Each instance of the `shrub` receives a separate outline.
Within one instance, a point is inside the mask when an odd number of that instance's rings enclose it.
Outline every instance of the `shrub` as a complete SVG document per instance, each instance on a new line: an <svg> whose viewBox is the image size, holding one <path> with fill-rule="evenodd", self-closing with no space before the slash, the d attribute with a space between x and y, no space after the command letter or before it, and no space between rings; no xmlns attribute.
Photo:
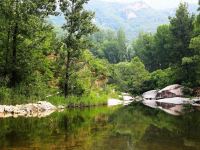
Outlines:
<svg viewBox="0 0 200 150"><path fill-rule="evenodd" d="M5 87L1 87L0 90L0 101L1 103L5 103L5 102L10 100L11 98L11 89Z"/></svg>

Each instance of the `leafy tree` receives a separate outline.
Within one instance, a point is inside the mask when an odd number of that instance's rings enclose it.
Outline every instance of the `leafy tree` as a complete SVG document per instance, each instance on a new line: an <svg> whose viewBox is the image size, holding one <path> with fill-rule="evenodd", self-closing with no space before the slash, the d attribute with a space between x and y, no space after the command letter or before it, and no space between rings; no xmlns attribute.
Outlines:
<svg viewBox="0 0 200 150"><path fill-rule="evenodd" d="M66 98L69 94L70 86L69 87L70 77L74 71L76 63L79 59L83 50L88 47L88 40L86 37L93 33L95 30L96 32L96 27L92 22L93 17L94 19L94 13L88 11L84 9L84 5L88 3L88 0L60 0L60 8L65 17L66 22L63 26L63 28L66 33L64 37L64 49L66 52L65 58L66 60L65 66L66 66L65 76L64 87L64 94Z"/></svg>
<svg viewBox="0 0 200 150"><path fill-rule="evenodd" d="M119 51L118 43L115 41L107 41L109 42L105 42L103 46L103 50L104 56L109 62L115 64L119 62L120 62L119 53L120 49Z"/></svg>
<svg viewBox="0 0 200 150"><path fill-rule="evenodd" d="M86 64L84 68L85 68L85 72L87 69L89 73L90 71L90 80L89 85L91 86L86 89L91 91L92 90L97 90L99 87L99 89L106 85L109 74L109 63L107 61L100 59L99 59L92 55L92 53L87 50L83 54L82 59L85 63ZM89 76L87 74L81 73L80 76L85 76L85 79L80 78L83 85L85 85L86 82L85 82ZM82 68L81 70L83 70Z"/></svg>
<svg viewBox="0 0 200 150"><path fill-rule="evenodd" d="M0 44L0 57L2 57L0 65L2 76L9 78L10 84L11 87L15 86L19 83L25 78L30 75L34 67L35 70L34 56L39 55L40 52L42 52L41 44L38 43L46 40L46 36L43 34L46 29L50 29L52 28L45 23L45 18L50 14L54 14L56 7L56 1L54 0L50 1L46 0L36 1L28 0L30 1L24 0L2 0L0 3L0 21L1 25L0 30L1 37L0 42L6 44ZM39 50L36 52L35 50Z"/></svg>
<svg viewBox="0 0 200 150"><path fill-rule="evenodd" d="M148 33L140 33L138 39L137 38L134 42L133 40L133 50L135 51L135 55L139 57L144 63L146 67L149 71L153 71L157 69L158 64L158 60L157 56L158 57L156 53L155 48L154 36L152 34Z"/></svg>
<svg viewBox="0 0 200 150"><path fill-rule="evenodd" d="M170 30L172 34L173 48L171 62L177 64L181 64L182 58L184 57L191 56L192 54L192 52L190 48L189 47L190 41L192 37L194 28L193 26L194 16L189 14L186 3L181 3L178 9L177 9L175 17L170 17Z"/></svg>
<svg viewBox="0 0 200 150"><path fill-rule="evenodd" d="M120 89L120 90L133 93L134 94L138 94L141 92L143 83L147 80L149 79L149 74L147 70L146 70L144 65L138 57L136 57L132 59L131 62L121 62L118 64L116 64L114 68L115 68L115 80L118 85Z"/></svg>
<svg viewBox="0 0 200 150"><path fill-rule="evenodd" d="M196 20L194 20L194 16L189 16L189 14L186 10L186 6L184 5L180 5L179 11L181 11L178 13L184 12L184 18L182 15L183 19L180 21L183 21L182 25L178 25L180 26L180 29L178 29L184 33L185 34L180 35L179 39L182 35L182 51L180 55L182 54L182 59L181 65L178 69L177 74L178 76L182 83L186 84L188 86L192 87L197 86L200 84L199 73L199 65L200 67L199 60L200 62L199 55L200 55L198 45L200 44L199 41L199 36L200 30L198 28L199 26L198 16Z"/></svg>
<svg viewBox="0 0 200 150"><path fill-rule="evenodd" d="M149 80L145 81L142 88L144 92L145 91L146 91L154 89L161 89L171 84L174 84L176 80L175 75L175 70L174 72L173 68L168 68L163 70L159 69L151 73L150 76Z"/></svg>
<svg viewBox="0 0 200 150"><path fill-rule="evenodd" d="M128 47L126 36L124 31L121 27L116 34L115 32L114 32L110 30L102 30L99 32L94 34L91 39L93 39L92 40L94 47L90 49L92 53L96 56L100 58L107 59L110 63L114 64L125 61L130 61L133 56L133 53L132 48Z"/></svg>
<svg viewBox="0 0 200 150"><path fill-rule="evenodd" d="M120 28L117 33L118 48L119 49L118 54L118 59L121 61L127 61L128 57L127 44L126 46L127 41L126 43L126 38L124 30L121 28Z"/></svg>
<svg viewBox="0 0 200 150"><path fill-rule="evenodd" d="M158 63L157 64L158 66L154 69L164 69L168 68L171 64L170 60L172 47L172 36L170 30L170 26L168 25L162 25L158 27L157 30L156 34L154 35L155 39L155 56L153 57L156 57Z"/></svg>
<svg viewBox="0 0 200 150"><path fill-rule="evenodd" d="M105 56L105 52L106 46L110 41L111 43L116 40L116 37L114 31L110 30L102 30L104 29L100 30L100 31L93 34L90 38L92 42L93 45L92 46L90 49L90 50L93 54L93 55L98 57L99 58L106 58L104 59L108 58Z"/></svg>
<svg viewBox="0 0 200 150"><path fill-rule="evenodd" d="M189 72L187 77L189 82L191 86L199 86L200 84L200 66L200 13L199 16L198 14L194 23L194 35L190 42L190 44L189 48L192 50L193 54L193 55L188 57L184 57L182 60L182 64L186 69L187 67L188 72ZM198 11L200 11L199 8ZM199 3L200 5L200 0Z"/></svg>

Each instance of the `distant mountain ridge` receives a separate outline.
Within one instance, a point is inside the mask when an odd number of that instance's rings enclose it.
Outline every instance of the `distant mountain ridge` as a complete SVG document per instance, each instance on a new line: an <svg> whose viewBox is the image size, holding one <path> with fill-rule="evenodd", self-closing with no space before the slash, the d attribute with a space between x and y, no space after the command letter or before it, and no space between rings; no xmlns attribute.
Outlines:
<svg viewBox="0 0 200 150"><path fill-rule="evenodd" d="M176 9L159 10L151 8L148 4L141 0L142 1L137 1L130 3L129 3L107 2L99 0L91 0L86 6L86 10L87 9L95 12L96 16L94 22L99 26L103 28L110 28L114 30L116 30L120 28L120 27L124 28L128 38L131 39L137 37L138 33L142 31L149 32L155 32L158 25L169 23L168 17L170 16L174 16L175 12ZM51 17L51 20L54 24L59 25L63 24L64 20L63 16L58 16L60 17ZM197 7L198 9L198 5L193 4L189 4L189 11L192 13L196 13Z"/></svg>

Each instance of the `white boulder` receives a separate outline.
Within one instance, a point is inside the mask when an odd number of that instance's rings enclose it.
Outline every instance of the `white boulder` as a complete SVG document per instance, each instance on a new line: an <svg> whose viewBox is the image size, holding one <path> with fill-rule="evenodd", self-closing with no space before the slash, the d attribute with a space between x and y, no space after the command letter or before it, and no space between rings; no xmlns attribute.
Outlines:
<svg viewBox="0 0 200 150"><path fill-rule="evenodd" d="M157 105L155 100L144 100L142 103L147 106L153 108L157 108Z"/></svg>
<svg viewBox="0 0 200 150"><path fill-rule="evenodd" d="M148 91L144 93L143 94L142 96L143 100L155 100L158 92L158 90L150 90L152 91Z"/></svg>
<svg viewBox="0 0 200 150"><path fill-rule="evenodd" d="M192 102L189 98L175 97L173 98L168 98L157 100L156 101L157 103L170 104L178 105L189 104Z"/></svg>
<svg viewBox="0 0 200 150"><path fill-rule="evenodd" d="M123 101L116 99L109 99L108 102L108 106L113 106L122 105L123 103Z"/></svg>

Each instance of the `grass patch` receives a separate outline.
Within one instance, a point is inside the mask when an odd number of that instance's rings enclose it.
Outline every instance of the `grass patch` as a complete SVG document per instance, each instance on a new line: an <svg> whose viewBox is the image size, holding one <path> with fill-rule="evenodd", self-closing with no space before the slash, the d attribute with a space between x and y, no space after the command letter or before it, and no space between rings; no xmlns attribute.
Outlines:
<svg viewBox="0 0 200 150"><path fill-rule="evenodd" d="M48 101L51 102L53 104L58 106L59 105L85 105L89 106L92 105L96 105L107 104L108 96L106 95L101 95L98 94L94 95L87 95L89 96L85 95L80 97L76 96L70 96L67 98L62 97L64 96L55 96L48 98L47 102Z"/></svg>
<svg viewBox="0 0 200 150"><path fill-rule="evenodd" d="M81 96L69 96L68 98L64 98L64 96L62 95L56 95L57 91L56 91L53 89L46 90L42 91L38 94L33 92L27 92L21 89L14 89L3 87L1 87L0 90L0 105L14 105L19 104L34 103L42 100L44 101L48 101L54 105L58 106L61 105L69 106L70 105L87 106L100 105L107 104L107 100L110 98L119 98L119 93L114 90L113 91L113 87L109 87L102 89L96 89L85 94ZM52 96L47 98L46 96L51 94Z"/></svg>
<svg viewBox="0 0 200 150"><path fill-rule="evenodd" d="M109 87L108 85L108 87L102 90L98 89L91 91L87 94L85 94L81 96L70 96L65 99L63 95L59 95L47 98L47 102L48 101L57 106L60 105L65 105L69 106L69 105L87 106L100 105L107 104L108 99L111 98L119 98L119 93L114 90L113 91L113 87Z"/></svg>

